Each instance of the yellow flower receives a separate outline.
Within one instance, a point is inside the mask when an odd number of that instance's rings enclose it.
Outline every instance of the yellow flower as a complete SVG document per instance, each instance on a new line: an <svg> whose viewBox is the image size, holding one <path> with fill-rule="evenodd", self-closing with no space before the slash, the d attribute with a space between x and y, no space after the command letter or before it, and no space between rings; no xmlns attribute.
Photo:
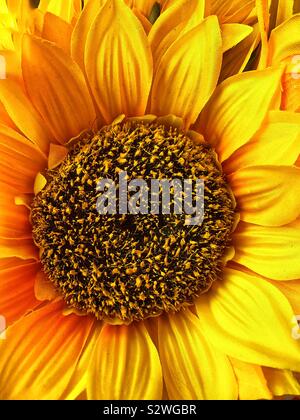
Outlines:
<svg viewBox="0 0 300 420"><path fill-rule="evenodd" d="M21 84L10 77L0 81L0 173L1 195L0 246L0 313L7 323L6 339L0 342L0 399L161 399L253 399L300 393L300 387L292 372L300 372L300 345L295 333L295 315L300 314L300 234L300 169L294 166L300 151L300 118L298 114L280 110L282 67L232 76L217 87L222 57L222 38L218 20L214 15L190 26L190 20L183 21L181 32L169 33L173 40L158 35L149 40L139 20L123 0L108 0L101 9L91 0L72 31L71 56L64 48L32 35L23 35ZM182 226L181 216L143 215L119 217L99 216L91 204L96 198L95 182L101 173L115 177L123 167L132 176L203 175L205 183L205 214L202 226ZM167 35L169 28L162 25L159 30Z"/></svg>

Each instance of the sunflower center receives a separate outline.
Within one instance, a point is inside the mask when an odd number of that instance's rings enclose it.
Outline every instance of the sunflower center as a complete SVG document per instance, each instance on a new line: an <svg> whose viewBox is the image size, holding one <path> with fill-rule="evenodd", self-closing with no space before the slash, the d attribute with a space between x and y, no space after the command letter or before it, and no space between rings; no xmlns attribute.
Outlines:
<svg viewBox="0 0 300 420"><path fill-rule="evenodd" d="M69 305L85 313L94 314L97 319L104 319L116 322L128 322L158 315L164 311L176 311L192 303L195 298L206 291L217 278L221 269L223 255L228 245L234 222L234 204L214 151L205 143L195 143L188 135L173 128L152 124L128 122L107 127L96 133L87 134L72 147L68 155L58 168L47 172L47 185L34 199L32 210L33 233L36 244L41 248L41 260L45 272ZM197 189L192 186L201 180L203 184L204 211L200 223L191 223L198 219L181 211L175 200L175 179L177 187L182 183L181 207L188 195L182 186L189 185L191 196L190 209L197 199ZM126 191L121 198L120 174L126 174L123 179ZM144 182L144 192L137 188L138 181ZM163 191L167 181L170 187L169 191ZM156 199L154 203L146 200L150 196ZM152 193L155 186L157 195Z"/></svg>

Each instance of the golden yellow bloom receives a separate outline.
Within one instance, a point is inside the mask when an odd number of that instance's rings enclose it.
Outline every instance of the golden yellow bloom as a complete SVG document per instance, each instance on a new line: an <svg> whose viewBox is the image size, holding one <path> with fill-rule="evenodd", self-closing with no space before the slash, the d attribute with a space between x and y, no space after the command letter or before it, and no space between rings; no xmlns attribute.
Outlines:
<svg viewBox="0 0 300 420"><path fill-rule="evenodd" d="M163 17L148 38L141 22L123 0L107 0L101 9L98 1L90 0L72 30L70 51L64 47L66 41L58 39L56 43L28 34L23 35L21 52L22 78L17 82L9 76L0 82L0 181L1 185L0 234L0 313L7 321L6 339L0 342L0 399L258 399L291 394L300 396L300 387L293 372L300 372L300 343L292 333L295 329L294 316L300 314L300 169L295 166L300 150L300 114L280 110L283 66L235 75L217 86L220 75L224 42L217 16L210 16L200 21L182 17L181 30L170 32L169 19ZM179 217L137 215L132 218L101 218L89 203L96 198L96 180L100 173L115 176L124 168L133 177L193 174L202 174L205 182L205 214L202 226L184 228Z"/></svg>

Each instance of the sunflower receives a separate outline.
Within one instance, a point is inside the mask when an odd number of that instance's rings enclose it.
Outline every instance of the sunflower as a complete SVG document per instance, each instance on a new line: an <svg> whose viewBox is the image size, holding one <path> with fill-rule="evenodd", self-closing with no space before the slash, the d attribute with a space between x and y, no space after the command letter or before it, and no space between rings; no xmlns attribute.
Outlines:
<svg viewBox="0 0 300 420"><path fill-rule="evenodd" d="M222 35L217 17L209 16L195 26L184 20L182 32L173 35L171 44L163 35L151 44L138 18L122 0L108 0L92 14L90 1L80 16L73 32L71 53L54 43L26 33L22 39L22 78L20 84L10 77L0 82L1 121L0 128L1 202L0 247L0 312L7 322L6 339L1 342L0 363L0 398L6 399L267 399L286 394L300 395L300 389L294 373L300 371L300 342L292 338L295 315L300 314L300 234L300 170L295 166L300 150L300 115L280 110L283 67L278 67L235 75L217 86L222 60ZM96 209L98 179L108 177L115 179L122 169L132 178L202 178L204 182L205 211L203 223L198 226L185 226L181 215L99 215Z"/></svg>

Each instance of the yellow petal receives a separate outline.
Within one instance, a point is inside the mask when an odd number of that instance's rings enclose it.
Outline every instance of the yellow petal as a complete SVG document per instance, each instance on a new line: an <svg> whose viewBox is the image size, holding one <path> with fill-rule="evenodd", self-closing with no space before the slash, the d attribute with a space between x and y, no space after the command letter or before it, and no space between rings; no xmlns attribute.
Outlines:
<svg viewBox="0 0 300 420"><path fill-rule="evenodd" d="M269 0L256 0L256 10L257 16L261 37L261 45L259 61L258 65L258 69L263 69L267 67L268 55L269 50L268 37L270 27Z"/></svg>
<svg viewBox="0 0 300 420"><path fill-rule="evenodd" d="M60 1L54 0L50 0L49 5L48 3L47 11L53 14L70 23L75 15L76 15L76 11L80 10L81 6L81 0L66 0Z"/></svg>
<svg viewBox="0 0 300 420"><path fill-rule="evenodd" d="M204 17L205 2L202 0L179 0L173 4L163 13L159 17L154 24L149 34L149 42L151 46L155 68L156 68L162 57L174 42L186 33L200 24Z"/></svg>
<svg viewBox="0 0 300 420"><path fill-rule="evenodd" d="M0 13L1 25L4 25L4 27L0 27L0 51L3 50L8 50L13 51L14 49L14 45L12 37L12 31L10 28L6 27L5 27L8 22L6 24L5 20L6 17L1 14Z"/></svg>
<svg viewBox="0 0 300 420"><path fill-rule="evenodd" d="M25 14L30 12L31 10L35 8L34 1L28 0L6 0L9 12L16 16L21 16Z"/></svg>
<svg viewBox="0 0 300 420"><path fill-rule="evenodd" d="M17 194L29 193L29 194L33 192L35 172L34 170L31 170L30 166L25 166L21 167L21 163L30 164L32 160L22 157L18 157L14 164L10 165L10 162L13 162L11 155L11 151L6 152L4 147L1 147L0 172L0 181L6 184L7 188L11 187L13 189L19 193Z"/></svg>
<svg viewBox="0 0 300 420"><path fill-rule="evenodd" d="M23 56L22 61L24 81L30 97L35 106L41 114L58 141L63 143L80 134L83 130L90 129L96 117L92 101L82 73L77 64L70 59L62 50L49 42L25 35L23 42Z"/></svg>
<svg viewBox="0 0 300 420"><path fill-rule="evenodd" d="M150 14L154 3L153 0L125 0L128 5L131 5L131 7L137 8L142 14L148 17Z"/></svg>
<svg viewBox="0 0 300 420"><path fill-rule="evenodd" d="M221 27L222 36L223 44L223 52L225 52L234 47L247 37L253 32L253 28L250 26L236 23L232 23L230 24L223 24Z"/></svg>
<svg viewBox="0 0 300 420"><path fill-rule="evenodd" d="M0 100L5 108L10 117L18 128L34 143L44 152L47 153L49 146L50 138L50 134L44 122L18 84L10 79L0 80Z"/></svg>
<svg viewBox="0 0 300 420"><path fill-rule="evenodd" d="M32 240L33 239L23 239L17 238L19 239L4 238L0 237L0 254L2 258L6 258L15 257L23 259L33 259L38 260L38 251Z"/></svg>
<svg viewBox="0 0 300 420"><path fill-rule="evenodd" d="M44 188L47 184L47 179L39 172L36 176L34 184L34 194L36 195L40 193Z"/></svg>
<svg viewBox="0 0 300 420"><path fill-rule="evenodd" d="M300 51L300 41L299 34L300 18L300 14L293 17L272 31L269 42L269 54L268 63L274 65L278 64L283 60L290 56L299 55Z"/></svg>
<svg viewBox="0 0 300 420"><path fill-rule="evenodd" d="M286 297L289 301L296 315L300 314L300 279L295 281L282 282L274 281L272 282Z"/></svg>
<svg viewBox="0 0 300 420"><path fill-rule="evenodd" d="M69 150L65 147L60 145L52 144L51 142L50 146L48 162L48 167L49 169L53 169L60 165L67 155Z"/></svg>
<svg viewBox="0 0 300 420"><path fill-rule="evenodd" d="M197 300L197 311L203 331L208 340L217 348L234 358L249 363L284 369L300 370L300 345L291 337L291 321L293 312L287 299L278 289L265 280L233 269L226 269L223 274L223 280L215 284L211 290Z"/></svg>
<svg viewBox="0 0 300 420"><path fill-rule="evenodd" d="M223 58L222 69L220 77L219 82L221 82L230 77L236 74L242 73L245 69L250 60L253 53L259 44L260 40L260 35L259 31L258 24L253 24L253 32L238 44L234 47L224 53Z"/></svg>
<svg viewBox="0 0 300 420"><path fill-rule="evenodd" d="M255 135L251 140L239 149L223 164L223 168L227 173L231 173L245 167L252 166L255 162L255 165L293 165L300 154L300 115L283 111L271 111L268 116L266 122L260 130Z"/></svg>
<svg viewBox="0 0 300 420"><path fill-rule="evenodd" d="M250 140L253 135L259 130L267 113L273 105L275 98L279 97L280 89L280 81L282 74L281 70L268 69L268 70L243 73L228 79L220 85L218 87L201 115L200 122L200 130L205 137L217 150L221 161L225 160L236 150Z"/></svg>
<svg viewBox="0 0 300 420"><path fill-rule="evenodd" d="M31 399L38 400L59 399L66 388L81 354L93 322L87 317L77 317L76 315L62 316L62 302L49 304L25 317L7 330L7 339L1 343L1 353L0 368L1 372L0 385L0 394L3 399L21 399L26 400Z"/></svg>
<svg viewBox="0 0 300 420"><path fill-rule="evenodd" d="M251 223L267 226L280 226L293 222L300 214L300 168L288 166L252 166L245 168L239 170L228 177L229 182L237 202L237 209L240 214L242 220Z"/></svg>
<svg viewBox="0 0 300 420"><path fill-rule="evenodd" d="M47 11L48 5L49 7L50 0L40 0L39 3L39 10L43 12L44 15Z"/></svg>
<svg viewBox="0 0 300 420"><path fill-rule="evenodd" d="M210 400L237 399L238 393L237 384L234 375L232 367L227 357L222 353L213 348L200 327L198 318L187 309L186 311L172 315L159 317L158 324L159 349L167 391L170 399L185 400Z"/></svg>
<svg viewBox="0 0 300 420"><path fill-rule="evenodd" d="M300 278L300 262L299 258L300 248L300 241L299 228L291 227L263 227L241 222L237 230L233 236L234 244L236 252L233 260L264 276L276 280L294 280Z"/></svg>
<svg viewBox="0 0 300 420"><path fill-rule="evenodd" d="M33 194L19 194L18 196L14 196L14 201L17 206L24 206L28 209L31 210L31 205L33 198Z"/></svg>
<svg viewBox="0 0 300 420"><path fill-rule="evenodd" d="M59 296L54 286L46 276L42 270L41 270L36 274L35 278L34 287L34 291L36 299L40 301L44 301L48 300L49 301L53 300Z"/></svg>
<svg viewBox="0 0 300 420"><path fill-rule="evenodd" d="M222 52L222 46L221 35L219 25L215 16L211 16L206 19L199 25L188 32L172 44L160 61L154 79L151 98L150 112L157 115L165 115L172 114L184 118L186 127L188 127L195 122L200 112L212 93L217 83L221 66Z"/></svg>
<svg viewBox="0 0 300 420"><path fill-rule="evenodd" d="M82 11L73 31L71 41L71 52L73 60L77 62L80 66L83 71L85 71L84 58L86 43L89 31L98 13L105 2L105 0L89 0Z"/></svg>
<svg viewBox="0 0 300 420"><path fill-rule="evenodd" d="M253 364L243 362L233 358L230 358L231 362L233 366L235 374L236 375L239 387L239 400L268 400L272 399L272 395L269 389L261 367Z"/></svg>
<svg viewBox="0 0 300 420"><path fill-rule="evenodd" d="M294 376L292 372L285 370L280 370L268 368L264 368L264 374L267 380L268 385L270 389L274 396L282 396L295 395L300 396L300 385Z"/></svg>
<svg viewBox="0 0 300 420"><path fill-rule="evenodd" d="M106 122L111 123L118 115L135 116L144 115L152 79L152 57L146 34L140 22L122 0L113 0L106 3L100 11L95 20L89 33L85 53L85 64L87 77L95 99L100 111Z"/></svg>
<svg viewBox="0 0 300 420"><path fill-rule="evenodd" d="M255 0L247 0L249 1L241 0L212 0L210 7L210 13L218 15L219 18L222 23L235 23L237 22L242 23L249 15L252 10L255 6Z"/></svg>
<svg viewBox="0 0 300 420"><path fill-rule="evenodd" d="M26 207L22 206L17 206L14 201L14 197L3 192L0 192L0 237L7 238L23 239L27 239L31 238L31 233L32 227L29 221L29 211Z"/></svg>
<svg viewBox="0 0 300 420"><path fill-rule="evenodd" d="M33 29L31 25L34 25L34 20L36 12L36 6L33 1L29 0L7 0L8 8L10 12L11 13L15 16L18 22L19 29L24 30L27 28Z"/></svg>
<svg viewBox="0 0 300 420"><path fill-rule="evenodd" d="M17 128L9 116L9 115L6 110L2 103L0 101L0 124L8 127L13 128L17 130Z"/></svg>
<svg viewBox="0 0 300 420"><path fill-rule="evenodd" d="M133 11L136 17L138 18L142 25L146 34L148 35L150 31L152 26L150 22L147 17L144 16L137 8L133 8Z"/></svg>
<svg viewBox="0 0 300 420"><path fill-rule="evenodd" d="M102 323L98 322L94 322L94 324L91 330L85 346L80 356L78 363L77 363L70 381L66 389L62 399L67 400L72 400L76 399L83 393L85 393L88 385L89 375L89 369L94 353L96 344L100 333L102 328Z"/></svg>
<svg viewBox="0 0 300 420"><path fill-rule="evenodd" d="M279 0L276 2L271 2L276 5L277 2L276 19L276 26L280 25L282 23L292 16L297 11L294 11L294 6L296 7L297 0Z"/></svg>
<svg viewBox="0 0 300 420"><path fill-rule="evenodd" d="M66 53L70 54L70 48L72 31L73 29L71 25L64 20L57 16L51 13L46 13L44 17L44 22L42 36L45 39L55 43L59 47L63 49Z"/></svg>
<svg viewBox="0 0 300 420"><path fill-rule="evenodd" d="M8 11L7 2L4 0L0 0L0 13L1 13L5 14L9 12Z"/></svg>
<svg viewBox="0 0 300 420"><path fill-rule="evenodd" d="M88 399L104 399L115 400L124 399L128 400L137 399L160 399L162 395L162 381L161 368L158 353L144 325L140 322L129 326L111 326L107 325L103 327L96 345L95 350L89 370L88 395Z"/></svg>
<svg viewBox="0 0 300 420"><path fill-rule="evenodd" d="M40 264L36 263L31 260L20 260L16 258L9 258L1 261L5 261L6 265L0 269L0 314L5 317L7 325L11 324L36 307L39 303L36 299L34 293L34 280L36 274L40 268Z"/></svg>
<svg viewBox="0 0 300 420"><path fill-rule="evenodd" d="M33 191L34 180L37 172L46 167L46 156L43 155L36 145L13 129L1 124L0 125L0 179L23 193L29 193Z"/></svg>

